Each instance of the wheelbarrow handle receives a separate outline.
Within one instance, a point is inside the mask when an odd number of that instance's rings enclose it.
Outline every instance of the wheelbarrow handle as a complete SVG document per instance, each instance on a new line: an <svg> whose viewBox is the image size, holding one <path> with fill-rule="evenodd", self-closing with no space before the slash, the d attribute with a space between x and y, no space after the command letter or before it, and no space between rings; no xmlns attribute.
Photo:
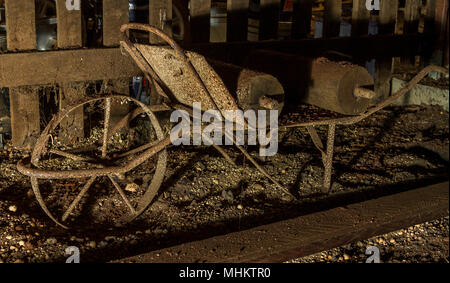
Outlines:
<svg viewBox="0 0 450 283"><path fill-rule="evenodd" d="M120 29L123 41L128 45L131 46L134 44L131 42L127 33L128 30L135 30L146 31L151 33L157 36L172 47L176 52L178 57L183 61L188 61L188 57L185 55L184 51L180 45L167 34L161 30L157 28L147 24L130 23L122 25Z"/></svg>

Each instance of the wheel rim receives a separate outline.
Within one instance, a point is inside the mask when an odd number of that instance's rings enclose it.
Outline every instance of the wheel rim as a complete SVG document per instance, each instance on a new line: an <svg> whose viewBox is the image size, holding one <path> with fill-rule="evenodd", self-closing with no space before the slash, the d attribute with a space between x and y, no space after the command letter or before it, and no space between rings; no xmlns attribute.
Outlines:
<svg viewBox="0 0 450 283"><path fill-rule="evenodd" d="M83 212L97 213L103 222L119 226L133 220L144 212L156 195L163 180L167 162L167 153L164 148L155 156L155 160L146 160L125 174L146 173L151 176L150 180L139 185L135 192L126 192L120 178L125 176L110 174L106 177L93 177L82 179L69 178L57 181L53 180L41 179L31 176L32 187L39 204L46 214L58 225L67 229L67 223L72 213L81 218ZM109 126L111 100L116 100L132 102L139 106L127 116L138 112L149 120L155 142L160 141L164 138L164 134L156 116L149 109L146 105L130 97L117 95L100 98L90 99L66 110L62 111L52 119L39 138L32 153L32 164L36 167L45 168L44 159L49 153L59 155L64 154L64 158L81 163L91 162L92 156L84 156L79 153L74 154L54 149L52 135L56 130L61 122L67 115L80 107L84 107L88 103L102 102L105 106L102 138L103 142L101 148L97 149L101 152L101 160L96 160L93 166L105 166L104 163L120 162L134 157L144 149L134 148L131 152L129 147L126 152L114 152L115 148L108 151L108 142L115 136L110 134L109 129L115 129ZM105 201L105 197L97 191L102 184L109 180L109 187L101 190L107 190L112 188L115 192L115 196L108 200L109 204L105 206L101 201ZM60 200L61 204L59 209L52 203L48 205L51 199L63 194L65 201ZM100 197L96 206L88 203L86 196L90 199L95 196ZM154 165L149 174L141 168L149 165L150 163ZM76 190L70 190L73 180L79 181ZM57 188L58 185L69 186L69 192ZM43 188L48 193L46 201L42 192ZM88 219L100 220L95 217L86 217ZM115 155L112 158L108 156L108 152ZM116 204L118 199L122 201L121 205ZM108 211L109 207L118 211ZM56 160L50 156L49 161ZM52 141L51 149L47 148ZM90 208L84 211L85 206ZM107 213L106 217L101 213ZM88 192L93 192L90 196Z"/></svg>

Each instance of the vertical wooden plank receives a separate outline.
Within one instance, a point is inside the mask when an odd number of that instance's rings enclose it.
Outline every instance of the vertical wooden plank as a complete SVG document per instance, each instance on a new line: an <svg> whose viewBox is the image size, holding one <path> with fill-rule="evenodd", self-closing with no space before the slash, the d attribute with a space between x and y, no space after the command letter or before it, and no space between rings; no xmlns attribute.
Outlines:
<svg viewBox="0 0 450 283"><path fill-rule="evenodd" d="M18 88L12 88L9 90L10 94L10 109L11 117L12 139L12 144L17 147L28 146L33 146L40 132L40 124L39 101L38 89L35 87L22 87Z"/></svg>
<svg viewBox="0 0 450 283"><path fill-rule="evenodd" d="M389 34L393 35L395 33L395 29L398 13L398 0L394 0L392 1L380 1L379 21L378 26L379 34Z"/></svg>
<svg viewBox="0 0 450 283"><path fill-rule="evenodd" d="M6 10L5 12L7 31L7 49L11 51L18 50L31 50L36 48L36 37L35 14L35 5L34 1L26 0L6 0L5 5Z"/></svg>
<svg viewBox="0 0 450 283"><path fill-rule="evenodd" d="M110 127L113 127L117 123L125 116L129 113L130 109L129 107L129 103L125 103L123 104L119 101L113 99L111 102L111 118ZM130 78L123 78L121 79L116 79L105 82L107 86L107 93L111 90L116 93L122 94L129 95L130 91Z"/></svg>
<svg viewBox="0 0 450 283"><path fill-rule="evenodd" d="M389 96L391 87L390 86L393 68L393 58L382 59L376 60L375 75L375 91L379 94L380 98L385 98ZM389 34L393 35L395 32L395 28L397 19L398 11L398 0L392 1L380 1L380 7L378 28L379 34Z"/></svg>
<svg viewBox="0 0 450 283"><path fill-rule="evenodd" d="M65 118L60 123L61 129L59 135L59 137L63 142L72 143L76 141L76 139L84 137L84 107L79 107L72 112ZM60 110L71 104L76 103L80 99L85 96L86 87L84 83L61 83L59 91L59 108Z"/></svg>
<svg viewBox="0 0 450 283"><path fill-rule="evenodd" d="M82 47L83 43L83 39L82 18L81 10L68 10L66 7L66 0L56 0L57 20L57 40L59 48Z"/></svg>
<svg viewBox="0 0 450 283"><path fill-rule="evenodd" d="M196 43L199 42L210 42L210 20L211 0L190 0L190 14L191 28L192 42Z"/></svg>
<svg viewBox="0 0 450 283"><path fill-rule="evenodd" d="M403 33L405 34L418 33L419 27L421 0L406 0L405 4L404 29ZM406 57L401 59L402 63L403 64L410 65L414 65L415 63L415 57Z"/></svg>
<svg viewBox="0 0 450 283"><path fill-rule="evenodd" d="M83 47L83 40L82 17L81 10L68 10L66 7L66 0L56 0L57 20L57 39L58 47L64 49L64 48L79 47ZM61 129L59 135L60 139L64 142L74 142L75 139L84 137L84 111L82 106L69 114L61 123ZM84 96L85 92L84 85L83 83L73 83L69 84L60 84L59 101L59 106L60 110Z"/></svg>
<svg viewBox="0 0 450 283"><path fill-rule="evenodd" d="M129 4L128 0L103 0L103 46L118 46L120 41L120 27L124 24L129 23Z"/></svg>
<svg viewBox="0 0 450 283"><path fill-rule="evenodd" d="M260 0L260 7L259 30L259 40L276 39L278 34L278 26L280 10L280 0Z"/></svg>
<svg viewBox="0 0 450 283"><path fill-rule="evenodd" d="M18 147L32 145L35 141L40 132L39 100L38 89L30 87L10 88L10 105L12 136L12 141L13 145ZM5 0L5 12L7 31L7 49L11 51L22 50L30 50L36 48L35 6L34 1L26 0Z"/></svg>
<svg viewBox="0 0 450 283"><path fill-rule="evenodd" d="M335 37L339 36L340 30L342 10L342 0L325 0L324 3L325 10L324 13L323 36L324 37Z"/></svg>
<svg viewBox="0 0 450 283"><path fill-rule="evenodd" d="M292 39L306 38L310 34L311 30L312 9L313 5L313 0L294 0L293 14L292 31Z"/></svg>
<svg viewBox="0 0 450 283"><path fill-rule="evenodd" d="M434 4L433 2L429 7L427 4L427 9L424 32L433 36L434 40L432 45L433 49L430 58L426 58L425 64L433 64L442 65L443 61L445 61L446 55L448 59L448 46L446 49L445 45L447 41L446 39L448 36L448 30L446 27L448 20L448 15L449 5L448 0L433 0ZM434 78L437 75L433 74Z"/></svg>
<svg viewBox="0 0 450 283"><path fill-rule="evenodd" d="M117 46L120 42L120 26L129 22L129 0L103 0L103 46ZM128 104L122 104L118 101L112 100L111 105L111 127L129 112ZM129 95L129 78L123 79L113 80L106 82L107 86L107 91L112 91L114 92Z"/></svg>
<svg viewBox="0 0 450 283"><path fill-rule="evenodd" d="M149 19L150 25L158 28L163 30L168 35L172 36L172 27L169 23L172 19L172 0L149 0ZM153 87L150 94L150 104L158 104L162 101L162 97L159 96L155 88ZM151 44L156 44L164 41L154 34L150 34L149 39Z"/></svg>
<svg viewBox="0 0 450 283"><path fill-rule="evenodd" d="M158 28L163 30L167 34L172 37L172 28L170 24L169 24L172 19L172 0L149 0L149 21L150 25ZM158 37L153 34L150 34L150 43L159 43L163 41Z"/></svg>
<svg viewBox="0 0 450 283"><path fill-rule="evenodd" d="M359 36L366 35L368 34L368 30L370 15L370 11L367 9L366 4L366 0L353 0L352 17L352 36ZM387 1L383 1L381 2L385 2Z"/></svg>
<svg viewBox="0 0 450 283"><path fill-rule="evenodd" d="M249 0L227 0L227 42L240 41L246 41L248 34L248 18Z"/></svg>

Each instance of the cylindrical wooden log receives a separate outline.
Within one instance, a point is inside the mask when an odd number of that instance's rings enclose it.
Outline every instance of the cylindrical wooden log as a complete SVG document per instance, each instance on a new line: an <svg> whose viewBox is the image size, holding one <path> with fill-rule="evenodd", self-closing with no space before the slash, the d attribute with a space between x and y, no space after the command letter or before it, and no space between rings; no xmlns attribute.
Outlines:
<svg viewBox="0 0 450 283"><path fill-rule="evenodd" d="M286 101L289 105L293 105L303 103L311 104L325 109L348 115L358 114L366 110L370 104L371 100L375 98L373 91L374 80L365 68L345 62L334 62L324 58L313 59L271 51L263 50L253 51L247 59L246 66L272 75L279 79L285 90L286 96Z"/></svg>
<svg viewBox="0 0 450 283"><path fill-rule="evenodd" d="M264 73L255 71L219 61L213 60L208 60L209 63L222 80L229 91L236 100L241 109L246 110L251 109L256 110L260 109L275 110L281 111L284 105L284 90L282 85L274 76Z"/></svg>

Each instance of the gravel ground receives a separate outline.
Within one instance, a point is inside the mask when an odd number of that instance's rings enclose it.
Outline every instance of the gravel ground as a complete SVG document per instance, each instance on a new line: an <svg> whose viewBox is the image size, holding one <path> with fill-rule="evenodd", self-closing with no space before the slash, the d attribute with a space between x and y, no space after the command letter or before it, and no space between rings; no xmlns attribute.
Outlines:
<svg viewBox="0 0 450 283"><path fill-rule="evenodd" d="M297 200L291 200L286 193L279 189L262 175L232 147L224 148L239 166L234 168L212 148L200 147L171 147L168 151L169 160L164 182L154 203L142 216L128 226L115 227L87 221L85 217L72 217L75 225L69 230L60 229L42 212L32 192L29 178L21 175L16 169L16 162L30 154L29 150L18 150L8 145L0 151L0 262L65 262L65 249L69 246L80 247L82 262L107 261L177 244L256 226L340 205L423 186L448 180L449 114L438 107L427 107L415 106L403 108L396 107L381 111L356 125L338 127L335 152L333 186L330 194L324 194L321 189L323 170L319 153L312 144L304 128L280 133L279 154L260 163L295 196ZM57 191L47 191L43 198L52 206L62 205L74 196L72 184L68 181ZM102 197L101 203L83 202L83 209L76 212L83 216L87 213L96 214L98 207L117 208L118 194ZM280 123L308 120L310 115L323 115L322 111L310 106L302 106L296 113L282 116ZM136 175L126 176L123 186L134 184L140 185L147 182L152 166L146 166ZM439 235L447 235L446 255L429 258L431 262L448 260L448 218L440 222L445 226L436 226ZM92 198L97 192L114 191L111 185L101 181L94 186L95 192L87 198ZM438 242L439 238L433 241L434 234L419 236L430 242ZM389 261L388 252L380 248L383 261ZM257 158L257 148L249 148L250 153ZM318 131L323 137L327 129L319 126ZM392 237L385 237L389 247ZM396 242L403 243L399 238L393 238ZM107 217L114 218L116 214L112 213ZM403 259L414 258L405 255Z"/></svg>
<svg viewBox="0 0 450 283"><path fill-rule="evenodd" d="M370 247L375 247L379 249L380 263L449 263L449 216L446 217L414 226L404 229L368 239L369 240L355 242L344 246L290 261L288 263L315 263L319 262L332 263L365 263L371 254L366 255L366 250Z"/></svg>

